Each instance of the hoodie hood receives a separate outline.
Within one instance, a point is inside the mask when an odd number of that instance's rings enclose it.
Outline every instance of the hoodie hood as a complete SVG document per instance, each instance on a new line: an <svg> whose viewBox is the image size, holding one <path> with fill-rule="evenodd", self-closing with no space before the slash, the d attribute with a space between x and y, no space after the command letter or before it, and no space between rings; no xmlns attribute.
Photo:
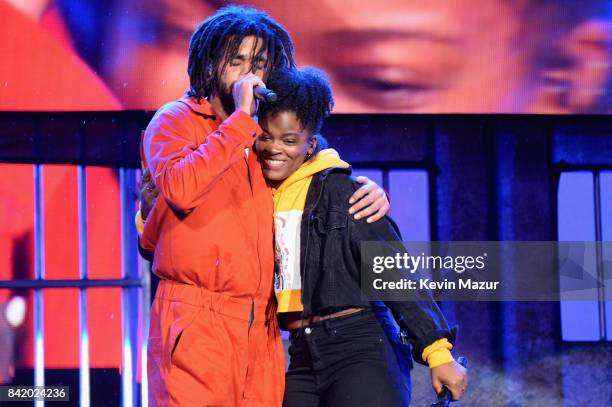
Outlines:
<svg viewBox="0 0 612 407"><path fill-rule="evenodd" d="M339 155L336 150L329 148L320 151L309 160L303 163L296 171L283 181L281 185L272 192L276 193L281 192L291 186L291 185L326 169L334 167L348 168L349 164L340 159Z"/></svg>

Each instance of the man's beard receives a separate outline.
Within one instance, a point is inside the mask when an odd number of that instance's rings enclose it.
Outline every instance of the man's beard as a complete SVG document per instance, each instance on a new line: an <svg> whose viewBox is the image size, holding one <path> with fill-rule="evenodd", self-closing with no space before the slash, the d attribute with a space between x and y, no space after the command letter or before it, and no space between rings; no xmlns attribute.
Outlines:
<svg viewBox="0 0 612 407"><path fill-rule="evenodd" d="M228 116L232 114L236 109L234 100L233 95L231 89L224 85L220 84L218 93L219 99L223 108L225 112Z"/></svg>

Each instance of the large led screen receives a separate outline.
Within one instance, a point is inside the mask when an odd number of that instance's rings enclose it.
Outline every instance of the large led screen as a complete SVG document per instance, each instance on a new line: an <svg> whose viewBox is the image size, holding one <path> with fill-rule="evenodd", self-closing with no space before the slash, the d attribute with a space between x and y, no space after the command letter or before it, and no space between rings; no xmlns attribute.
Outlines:
<svg viewBox="0 0 612 407"><path fill-rule="evenodd" d="M294 40L298 65L315 65L325 70L331 79L336 101L335 113L610 113L610 48L612 33L609 10L612 6L609 0L383 0L377 2L356 0L251 0L235 2L265 9L286 28ZM0 0L0 50L3 60L0 66L0 110L75 110L156 109L164 103L179 98L188 87L187 48L190 35L200 22L228 2L196 0Z"/></svg>

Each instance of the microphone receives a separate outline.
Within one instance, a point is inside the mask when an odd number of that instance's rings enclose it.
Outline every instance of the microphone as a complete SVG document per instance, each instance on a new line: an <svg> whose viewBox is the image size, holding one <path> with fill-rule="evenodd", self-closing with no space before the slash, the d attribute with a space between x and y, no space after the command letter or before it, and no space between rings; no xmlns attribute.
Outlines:
<svg viewBox="0 0 612 407"><path fill-rule="evenodd" d="M256 86L254 88L254 96L258 99L264 102L271 103L272 103L276 102L277 98L277 94L273 91L264 87Z"/></svg>

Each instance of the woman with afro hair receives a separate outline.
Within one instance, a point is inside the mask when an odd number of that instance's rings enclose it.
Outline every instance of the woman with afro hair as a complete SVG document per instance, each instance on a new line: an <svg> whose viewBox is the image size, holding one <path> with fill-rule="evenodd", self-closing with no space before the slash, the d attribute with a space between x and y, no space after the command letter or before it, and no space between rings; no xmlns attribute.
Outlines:
<svg viewBox="0 0 612 407"><path fill-rule="evenodd" d="M396 301L384 303L365 299L360 286L361 243L365 241L389 242L393 250L403 249L399 232L394 222L387 217L375 222L348 216L349 199L357 187L348 164L340 159L336 151L327 147L319 131L334 105L331 89L326 76L316 68L280 69L270 76L266 85L278 93L278 102L261 106L259 114L262 133L255 142L256 151L266 180L273 190L275 225L275 287L278 317L282 329L290 331L290 365L287 372L284 405L288 407L317 406L407 406L410 398L410 345L415 360L431 368L432 384L439 392L444 385L451 391L454 399L460 398L467 384L466 372L451 356L450 350L454 341L454 330L449 330L441 311L428 293L422 293L418 301ZM397 326L411 344L401 342Z"/></svg>

